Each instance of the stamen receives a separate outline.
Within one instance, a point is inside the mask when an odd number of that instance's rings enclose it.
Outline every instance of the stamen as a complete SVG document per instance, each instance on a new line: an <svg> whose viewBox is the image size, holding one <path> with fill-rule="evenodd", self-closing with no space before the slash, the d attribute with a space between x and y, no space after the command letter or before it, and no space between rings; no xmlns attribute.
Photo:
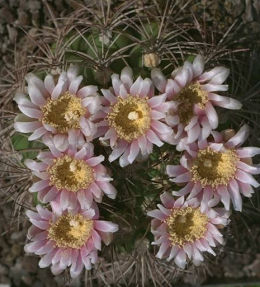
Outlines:
<svg viewBox="0 0 260 287"><path fill-rule="evenodd" d="M203 237L207 229L208 218L205 214L201 213L200 208L185 207L187 208L176 208L172 209L171 215L166 219L166 223L168 226L169 238L172 244L175 245L182 246L187 243L192 242Z"/></svg>
<svg viewBox="0 0 260 287"><path fill-rule="evenodd" d="M215 151L209 147L199 151L196 158L193 162L193 164L191 169L192 177L193 182L198 182L203 186L201 187L209 186L213 188L217 187L219 185L227 185L232 178L234 178L237 168L236 166L239 159L235 152L235 151L229 149L221 152Z"/></svg>
<svg viewBox="0 0 260 287"><path fill-rule="evenodd" d="M149 129L151 120L150 113L150 108L147 103L147 99L131 96L129 95L126 99L119 98L118 102L112 107L112 111L108 115L108 120L109 126L114 128L119 138L123 139L129 142L135 139L144 134Z"/></svg>
<svg viewBox="0 0 260 287"><path fill-rule="evenodd" d="M184 87L176 97L175 100L179 102L180 103L178 107L178 115L180 119L180 122L186 125L190 122L191 119L194 115L194 105L198 105L200 109L204 110L207 102L208 102L208 98L207 93L203 90L201 88L200 84L197 82Z"/></svg>
<svg viewBox="0 0 260 287"><path fill-rule="evenodd" d="M53 160L53 165L48 168L48 172L50 176L50 181L52 185L53 185L58 189L66 189L73 192L77 192L81 189L86 189L94 181L94 177L93 170L85 161L76 159L67 155Z"/></svg>
<svg viewBox="0 0 260 287"><path fill-rule="evenodd" d="M51 126L55 128L58 132L62 133L66 133L69 129L74 128L78 128L80 127L79 123L80 117L86 113L81 103L81 99L67 92L57 99L49 99L46 104L42 109L43 115L42 122Z"/></svg>
<svg viewBox="0 0 260 287"><path fill-rule="evenodd" d="M51 223L51 225L48 231L48 238L54 241L57 247L62 248L73 248L78 249L82 247L87 241L90 238L93 227L93 221L84 217L82 214L78 214L74 215L70 214L60 216L55 223Z"/></svg>

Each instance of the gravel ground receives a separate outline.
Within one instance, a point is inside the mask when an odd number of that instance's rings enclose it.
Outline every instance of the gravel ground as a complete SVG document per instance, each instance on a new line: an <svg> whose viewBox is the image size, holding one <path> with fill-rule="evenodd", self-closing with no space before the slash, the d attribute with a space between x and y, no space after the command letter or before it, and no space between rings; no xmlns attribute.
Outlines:
<svg viewBox="0 0 260 287"><path fill-rule="evenodd" d="M82 275L81 279L77 279L69 282L66 276L58 276L54 278L48 269L42 269L38 268L38 257L24 255L23 247L26 240L26 234L28 226L21 217L21 223L17 222L17 218L13 216L14 204L12 201L6 202L6 198L0 197L0 266L0 287L19 286L45 287L66 286L84 286L83 279L87 277L87 273ZM0 0L0 67L8 67L13 61L13 50L21 47L26 37L20 27L31 27L31 29L49 24L49 15L44 1L36 0ZM235 240L235 236L231 236L228 240L228 253L223 253L218 262L216 268L218 274L213 273L214 277L223 277L233 280L250 280L250 278L255 278L260 280L260 227L256 225L243 226L244 230L237 232L240 240ZM260 0L221 0L217 1L213 0L208 12L208 17L218 17L220 22L229 25L234 19L238 19L243 23L250 23L247 27L248 31L260 32ZM57 17L62 17L71 11L71 7L77 7L81 1L59 0L47 1ZM192 276L186 275L184 281L189 284L194 283L194 273Z"/></svg>

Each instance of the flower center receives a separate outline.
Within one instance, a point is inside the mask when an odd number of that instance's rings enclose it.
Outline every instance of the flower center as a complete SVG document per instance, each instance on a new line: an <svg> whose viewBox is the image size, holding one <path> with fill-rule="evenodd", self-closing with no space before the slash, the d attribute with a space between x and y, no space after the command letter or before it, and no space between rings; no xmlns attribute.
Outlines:
<svg viewBox="0 0 260 287"><path fill-rule="evenodd" d="M52 223L48 231L48 238L54 240L56 244L59 248L73 248L78 249L82 247L86 242L90 238L93 227L93 221L84 217L83 215L79 214L74 215L70 214L60 216L55 223Z"/></svg>
<svg viewBox="0 0 260 287"><path fill-rule="evenodd" d="M67 155L53 160L53 165L48 168L48 172L50 176L50 180L51 184L55 186L58 189L66 189L73 192L76 192L81 189L85 189L94 181L94 177L93 170L84 160L75 159Z"/></svg>
<svg viewBox="0 0 260 287"><path fill-rule="evenodd" d="M178 208L172 209L171 215L166 219L166 223L168 227L169 238L173 245L177 245L182 246L187 243L192 242L198 239L202 238L207 229L208 218L205 214L201 213L200 208L185 207L187 208Z"/></svg>
<svg viewBox="0 0 260 287"><path fill-rule="evenodd" d="M79 124L80 118L86 112L81 104L81 99L67 92L57 99L49 99L46 104L42 109L43 115L42 122L51 126L55 128L58 132L62 133L66 133L69 129L74 128L79 128L80 126Z"/></svg>
<svg viewBox="0 0 260 287"><path fill-rule="evenodd" d="M150 108L148 104L146 99L135 97L129 95L128 97L124 99L120 98L116 104L112 107L112 111L108 115L108 120L109 126L114 128L119 138L123 139L129 142L146 133L145 132L149 129L151 120L150 115Z"/></svg>
<svg viewBox="0 0 260 287"><path fill-rule="evenodd" d="M209 146L207 149L201 150L198 153L196 158L193 163L191 170L192 176L193 181L200 182L203 187L208 185L214 188L219 185L227 185L232 178L234 178L235 173L237 169L236 165L239 159L235 152L235 151L229 149L223 152L214 151Z"/></svg>
<svg viewBox="0 0 260 287"><path fill-rule="evenodd" d="M205 109L206 104L208 101L208 97L206 92L202 90L200 84L197 82L184 87L176 97L176 101L180 103L178 107L178 115L180 119L180 122L186 125L189 123L194 114L194 105L198 105L200 109Z"/></svg>

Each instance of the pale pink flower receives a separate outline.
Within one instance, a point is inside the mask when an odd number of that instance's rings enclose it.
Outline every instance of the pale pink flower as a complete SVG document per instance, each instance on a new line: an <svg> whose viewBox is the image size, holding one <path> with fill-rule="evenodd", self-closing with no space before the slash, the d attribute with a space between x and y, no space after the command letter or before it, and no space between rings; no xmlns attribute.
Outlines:
<svg viewBox="0 0 260 287"><path fill-rule="evenodd" d="M36 182L30 187L29 192L38 192L38 197L41 202L46 203L51 202L52 206L56 209L60 207L64 209L75 207L78 201L82 209L89 208L92 204L93 200L100 203L104 194L113 199L116 197L116 190L110 182L112 179L108 174L106 168L100 163L105 160L103 155L98 156L94 156L93 145L90 143L85 144L80 150L69 148L63 152L60 152L54 145L50 138L49 142L43 141L49 147L50 151L41 151L37 157L38 161L26 159L25 165L32 170L33 175L39 178L40 180Z"/></svg>
<svg viewBox="0 0 260 287"><path fill-rule="evenodd" d="M165 118L166 112L169 105L165 102L166 98L166 94L162 94L157 96L154 95L154 88L150 78L143 79L139 76L134 83L133 78L132 71L129 67L125 67L122 71L120 77L117 73L112 75L112 84L113 88L101 90L104 96L104 105L102 113L103 121L99 124L104 136L101 140L105 141L109 141L113 150L109 157L111 162L120 157L119 163L122 167L132 163L138 156L145 157L152 152L153 144L160 146L164 145L162 141L167 139L172 133L172 129L162 122Z"/></svg>
<svg viewBox="0 0 260 287"><path fill-rule="evenodd" d="M253 178L252 174L260 174L260 167L249 163L249 159L260 153L260 148L254 147L240 147L244 142L248 135L248 126L244 125L235 135L225 142L224 142L220 133L214 132L215 139L209 142L205 140L192 145L189 149L189 153L187 152L180 158L180 165L167 165L167 173L173 182L186 185L182 189L172 194L178 196L188 195L188 199L196 197L201 201L202 208L204 209L221 201L228 211L230 207L230 198L236 211L242 211L242 203L241 194L247 197L251 197L254 192L252 186L256 188L259 187L259 183Z"/></svg>
<svg viewBox="0 0 260 287"><path fill-rule="evenodd" d="M79 88L83 78L82 76L77 76L77 68L71 65L67 72L62 72L56 83L53 76L48 74L43 81L31 73L27 77L28 87L27 87L29 98L27 95L17 94L14 99L17 103L20 110L23 114L20 114L16 117L14 126L16 130L22 133L32 133L28 139L35 140L47 135L53 135L56 147L61 151L66 150L69 144L78 144L79 146L86 141L90 141L95 137L97 130L95 122L95 114L100 108L101 103L100 98L97 93L97 87L89 85Z"/></svg>
<svg viewBox="0 0 260 287"><path fill-rule="evenodd" d="M177 144L177 150L184 150L187 144L193 143L197 140L204 140L210 135L211 131L217 128L218 124L218 117L214 105L228 109L241 109L241 103L233 98L218 95L217 92L227 91L229 86L223 83L229 75L229 69L219 66L204 73L204 59L198 54L192 63L186 61L183 66L172 72L172 78L166 79L160 70L156 69L152 70L152 78L155 85L159 91L166 94L171 103L166 121L168 125L172 126L174 133L171 139L172 144Z"/></svg>
<svg viewBox="0 0 260 287"><path fill-rule="evenodd" d="M167 258L167 261L174 260L175 264L181 268L185 268L188 261L191 261L193 264L198 265L204 260L202 253L207 252L215 255L215 253L211 247L215 247L217 243L223 244L223 238L218 229L218 225L224 226L229 223L228 216L230 215L223 209L209 209L202 211L198 201L194 199L185 202L184 197L177 198L176 202L170 194L165 192L160 196L162 203L157 205L158 209L148 212L148 215L154 218L151 223L151 231L154 236L154 241L152 244L160 246L158 253L155 255L160 259Z"/></svg>
<svg viewBox="0 0 260 287"><path fill-rule="evenodd" d="M72 210L66 210L61 213L54 212L42 207L41 205L36 205L37 212L29 211L25 212L33 225L29 228L28 234L28 238L31 242L25 245L25 251L29 253L34 253L41 256L39 263L39 268L44 268L51 265L51 270L54 275L58 275L68 267L72 278L76 277L80 274L84 267L88 270L97 262L98 258L97 250L101 250L101 239L107 246L112 238L112 234L118 230L118 225L108 221L98 220L99 216L97 207L86 210L81 210L78 207Z"/></svg>

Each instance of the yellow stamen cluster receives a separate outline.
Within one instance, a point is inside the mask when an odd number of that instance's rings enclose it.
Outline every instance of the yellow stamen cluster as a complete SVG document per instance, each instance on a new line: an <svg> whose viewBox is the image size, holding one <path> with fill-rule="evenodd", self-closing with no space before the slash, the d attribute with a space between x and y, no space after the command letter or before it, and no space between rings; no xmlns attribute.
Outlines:
<svg viewBox="0 0 260 287"><path fill-rule="evenodd" d="M46 105L42 107L43 116L42 118L42 122L51 126L55 128L58 132L62 133L66 133L69 129L76 128L80 128L79 122L81 116L85 114L85 111L81 103L81 99L73 95L72 96L68 91L57 99L49 99L46 104Z"/></svg>
<svg viewBox="0 0 260 287"><path fill-rule="evenodd" d="M180 122L186 125L190 122L191 119L194 115L194 105L196 104L198 105L200 109L205 109L206 104L208 100L207 92L202 90L200 84L197 82L189 85L183 88L176 97L175 100L179 102L180 103L178 107L178 115L180 119Z"/></svg>
<svg viewBox="0 0 260 287"><path fill-rule="evenodd" d="M82 214L78 214L74 215L70 214L60 216L55 223L51 223L51 225L48 231L48 238L54 241L57 247L62 248L71 248L80 249L86 242L90 238L93 227L93 221L84 217Z"/></svg>
<svg viewBox="0 0 260 287"><path fill-rule="evenodd" d="M47 170L50 176L50 180L51 184L55 186L58 189L66 189L73 192L77 192L81 189L86 189L94 180L93 169L83 160L76 159L66 155L59 158L54 159L52 164Z"/></svg>
<svg viewBox="0 0 260 287"><path fill-rule="evenodd" d="M191 170L192 176L192 180L195 182L201 182L202 187L209 186L213 188L217 187L219 185L227 185L232 178L234 178L237 168L236 166L239 159L235 152L230 149L223 151L214 151L210 147L199 151L196 158L194 159Z"/></svg>
<svg viewBox="0 0 260 287"><path fill-rule="evenodd" d="M135 139L144 134L149 129L151 120L150 113L150 108L147 102L147 99L131 96L129 95L126 99L119 98L118 102L112 107L112 111L107 115L108 122L110 127L113 127L116 131L118 137L127 141L130 142Z"/></svg>
<svg viewBox="0 0 260 287"><path fill-rule="evenodd" d="M201 213L200 208L185 207L187 208L177 208L173 209L171 215L166 219L166 223L168 227L169 237L172 245L177 245L181 247L187 243L191 243L198 239L203 237L207 229L208 218L205 214Z"/></svg>

